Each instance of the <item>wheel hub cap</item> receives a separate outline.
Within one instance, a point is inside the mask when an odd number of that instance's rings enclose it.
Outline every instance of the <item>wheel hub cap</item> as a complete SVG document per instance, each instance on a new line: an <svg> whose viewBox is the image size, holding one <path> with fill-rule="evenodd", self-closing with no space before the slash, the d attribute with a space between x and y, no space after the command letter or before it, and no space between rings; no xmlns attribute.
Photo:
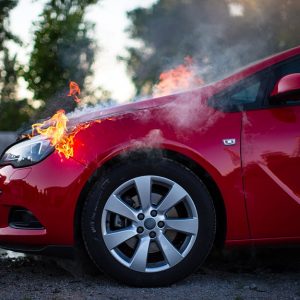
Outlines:
<svg viewBox="0 0 300 300"><path fill-rule="evenodd" d="M144 225L146 229L151 230L156 226L156 223L154 219L153 218L149 218L145 220Z"/></svg>

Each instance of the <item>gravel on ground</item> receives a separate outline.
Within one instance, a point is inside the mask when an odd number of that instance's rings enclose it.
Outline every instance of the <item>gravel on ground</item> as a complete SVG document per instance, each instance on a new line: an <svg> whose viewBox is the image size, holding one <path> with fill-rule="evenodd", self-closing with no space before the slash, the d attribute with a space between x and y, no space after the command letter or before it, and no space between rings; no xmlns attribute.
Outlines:
<svg viewBox="0 0 300 300"><path fill-rule="evenodd" d="M177 299L233 299L237 300L246 299L300 299L300 261L299 248L293 249L271 249L248 252L230 251L225 255L213 255L208 260L198 271L186 279L171 286L158 288L134 288L122 285L108 278L102 274L95 276L83 276L77 277L66 271L53 259L36 257L23 256L15 257L9 253L2 251L0 255L0 299L70 299L74 300L79 299Z"/></svg>

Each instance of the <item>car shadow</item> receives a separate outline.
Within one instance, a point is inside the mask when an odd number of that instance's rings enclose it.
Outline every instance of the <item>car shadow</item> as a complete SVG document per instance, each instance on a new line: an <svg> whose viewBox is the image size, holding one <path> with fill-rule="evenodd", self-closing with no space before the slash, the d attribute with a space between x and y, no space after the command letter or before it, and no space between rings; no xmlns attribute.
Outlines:
<svg viewBox="0 0 300 300"><path fill-rule="evenodd" d="M207 269L230 272L231 273L244 273L267 272L273 273L294 272L300 272L300 246L294 247L272 247L245 249L229 249L220 251L214 250L200 270L201 273L201 269Z"/></svg>

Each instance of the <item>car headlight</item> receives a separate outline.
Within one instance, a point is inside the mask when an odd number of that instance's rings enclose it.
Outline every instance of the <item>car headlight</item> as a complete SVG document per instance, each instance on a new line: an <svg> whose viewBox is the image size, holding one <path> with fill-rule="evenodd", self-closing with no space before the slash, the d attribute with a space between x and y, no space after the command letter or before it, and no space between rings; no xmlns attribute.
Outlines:
<svg viewBox="0 0 300 300"><path fill-rule="evenodd" d="M32 165L41 161L51 153L54 151L54 147L51 145L49 140L44 138L40 136L36 136L31 139L19 142L6 150L1 157L0 161L0 165L11 165L15 167L24 167Z"/></svg>

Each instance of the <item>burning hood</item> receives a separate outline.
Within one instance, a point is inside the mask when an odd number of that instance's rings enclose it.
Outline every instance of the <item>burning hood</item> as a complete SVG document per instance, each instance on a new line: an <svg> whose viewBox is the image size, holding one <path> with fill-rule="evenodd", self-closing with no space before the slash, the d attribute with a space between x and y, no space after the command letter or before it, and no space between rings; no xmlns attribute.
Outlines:
<svg viewBox="0 0 300 300"><path fill-rule="evenodd" d="M165 96L157 98L149 99L131 103L116 106L107 108L88 108L76 111L68 114L69 123L67 124L71 127L75 126L80 123L83 123L101 119L103 118L107 118L116 116L128 113L133 113L137 111L149 109L161 106L171 102L176 99L176 95L168 95L170 96Z"/></svg>

